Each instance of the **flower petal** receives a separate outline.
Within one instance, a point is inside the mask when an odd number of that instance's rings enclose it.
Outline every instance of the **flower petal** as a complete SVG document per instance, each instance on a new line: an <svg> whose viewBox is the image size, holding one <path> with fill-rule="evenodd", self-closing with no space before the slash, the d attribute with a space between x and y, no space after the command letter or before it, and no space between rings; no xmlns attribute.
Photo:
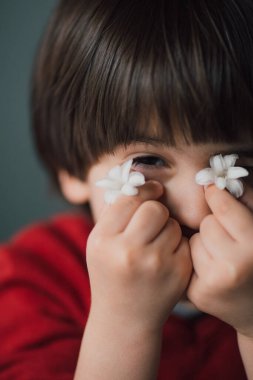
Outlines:
<svg viewBox="0 0 253 380"><path fill-rule="evenodd" d="M114 167L108 172L108 177L114 180L117 179L115 180L120 180L121 178L121 167L122 166L118 165Z"/></svg>
<svg viewBox="0 0 253 380"><path fill-rule="evenodd" d="M210 165L213 170L214 170L215 174L219 175L223 174L225 169L226 169L226 165L223 156L220 154L213 156L210 159Z"/></svg>
<svg viewBox="0 0 253 380"><path fill-rule="evenodd" d="M227 169L232 166L234 166L236 161L239 157L237 154L232 154L228 155L225 155L224 157L224 161Z"/></svg>
<svg viewBox="0 0 253 380"><path fill-rule="evenodd" d="M216 187L220 189L220 190L224 190L226 187L226 178L217 176L215 179L215 183Z"/></svg>
<svg viewBox="0 0 253 380"><path fill-rule="evenodd" d="M195 178L196 183L200 185L209 185L213 183L215 178L213 170L210 168L200 170L196 175Z"/></svg>
<svg viewBox="0 0 253 380"><path fill-rule="evenodd" d="M105 192L104 197L105 203L109 204L113 204L116 200L121 194L121 192L117 190L109 190Z"/></svg>
<svg viewBox="0 0 253 380"><path fill-rule="evenodd" d="M121 188L119 181L108 178L105 178L100 180L95 183L97 187L100 187L108 189L108 190L112 189L116 190Z"/></svg>
<svg viewBox="0 0 253 380"><path fill-rule="evenodd" d="M229 192L237 198L241 197L243 193L244 187L243 189L243 185L241 181L236 179L228 179L227 182L226 188L227 188Z"/></svg>
<svg viewBox="0 0 253 380"><path fill-rule="evenodd" d="M143 174L139 172L131 172L129 176L129 178L128 183L132 185L133 186L140 186L144 184L145 182L145 178Z"/></svg>
<svg viewBox="0 0 253 380"><path fill-rule="evenodd" d="M241 167L230 167L227 172L227 177L231 179L236 179L242 177L248 176L249 174L249 173L245 168Z"/></svg>
<svg viewBox="0 0 253 380"><path fill-rule="evenodd" d="M132 196L138 194L138 189L137 189L128 183L126 183L121 189L121 193L125 195Z"/></svg>
<svg viewBox="0 0 253 380"><path fill-rule="evenodd" d="M128 181L129 177L130 170L132 165L133 160L131 159L124 163L121 167L121 179L123 183L126 183Z"/></svg>

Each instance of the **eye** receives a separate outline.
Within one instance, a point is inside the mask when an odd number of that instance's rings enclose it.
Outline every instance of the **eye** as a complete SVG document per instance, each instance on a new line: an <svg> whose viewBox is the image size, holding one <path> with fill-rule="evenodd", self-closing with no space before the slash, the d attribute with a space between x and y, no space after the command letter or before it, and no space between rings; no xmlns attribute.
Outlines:
<svg viewBox="0 0 253 380"><path fill-rule="evenodd" d="M139 156L133 159L133 163L132 165L133 167L153 169L154 168L162 168L166 166L166 161L161 158L157 156L150 155L148 156Z"/></svg>

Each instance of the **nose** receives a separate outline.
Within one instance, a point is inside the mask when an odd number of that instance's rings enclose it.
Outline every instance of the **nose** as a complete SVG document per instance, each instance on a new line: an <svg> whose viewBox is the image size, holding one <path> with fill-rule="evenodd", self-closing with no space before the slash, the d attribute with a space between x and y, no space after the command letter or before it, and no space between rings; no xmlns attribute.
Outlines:
<svg viewBox="0 0 253 380"><path fill-rule="evenodd" d="M191 172L170 180L165 187L165 192L163 200L170 212L171 216L177 220L180 224L186 226L191 229L198 230L201 222L205 216L211 213L211 212L205 199L204 191L203 187L196 184L195 181L195 172Z"/></svg>

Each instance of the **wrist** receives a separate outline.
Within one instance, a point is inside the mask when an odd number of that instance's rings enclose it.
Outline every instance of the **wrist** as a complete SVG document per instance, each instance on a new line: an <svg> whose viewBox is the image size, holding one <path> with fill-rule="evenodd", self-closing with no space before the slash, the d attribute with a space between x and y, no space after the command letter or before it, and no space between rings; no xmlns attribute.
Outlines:
<svg viewBox="0 0 253 380"><path fill-rule="evenodd" d="M122 320L113 315L109 319L106 314L99 313L92 308L85 328L79 356L75 379L82 379L84 373L87 379L93 378L106 379L121 379L130 378L135 380L156 378L159 364L162 338L162 330L151 330L146 328L145 324L141 327L136 323L131 320L122 324Z"/></svg>
<svg viewBox="0 0 253 380"><path fill-rule="evenodd" d="M126 314L114 313L108 310L106 312L96 308L91 308L88 321L89 325L97 331L102 330L110 335L110 333L123 339L126 337L134 341L140 339L156 340L162 338L163 328L163 324L159 325L150 321L146 319L134 318Z"/></svg>
<svg viewBox="0 0 253 380"><path fill-rule="evenodd" d="M250 327L252 326L247 326L247 328L241 329L237 329L237 335L238 339L247 340L253 340L253 328Z"/></svg>
<svg viewBox="0 0 253 380"><path fill-rule="evenodd" d="M252 360L253 354L253 336L246 335L238 332L237 333L238 344L242 359L247 376L248 379L252 380L253 378L253 364Z"/></svg>
<svg viewBox="0 0 253 380"><path fill-rule="evenodd" d="M247 344L252 345L253 348L253 333L251 334L245 334L237 331L237 338L239 345L241 342Z"/></svg>

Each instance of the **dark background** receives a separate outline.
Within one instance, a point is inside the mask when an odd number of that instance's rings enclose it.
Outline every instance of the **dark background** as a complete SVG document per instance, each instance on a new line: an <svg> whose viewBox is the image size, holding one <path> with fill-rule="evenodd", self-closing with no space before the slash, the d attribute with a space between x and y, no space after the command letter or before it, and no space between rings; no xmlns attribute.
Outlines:
<svg viewBox="0 0 253 380"><path fill-rule="evenodd" d="M29 98L31 69L37 45L50 14L57 2L56 0L0 0L0 136L0 241L5 240L22 227L34 221L43 219L59 211L69 209L68 205L50 190L49 182L46 174L36 156L33 145L30 132Z"/></svg>

